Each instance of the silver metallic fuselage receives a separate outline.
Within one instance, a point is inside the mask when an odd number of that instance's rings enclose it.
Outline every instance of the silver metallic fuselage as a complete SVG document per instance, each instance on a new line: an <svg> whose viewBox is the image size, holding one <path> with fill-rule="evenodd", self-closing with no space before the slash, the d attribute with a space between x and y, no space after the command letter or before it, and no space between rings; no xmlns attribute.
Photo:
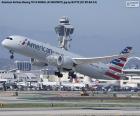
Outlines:
<svg viewBox="0 0 140 116"><path fill-rule="evenodd" d="M19 36L12 36L10 37L14 39L12 40L10 40L6 39L2 41L2 45L8 49L14 51L12 52L18 53L24 55L28 57L34 58L42 62L46 63L47 61L46 56L48 55L50 55L43 51L45 48L45 52L47 50L51 50L52 54L55 55L60 55L67 56L71 58L75 58L82 57L76 54L72 53L60 48L54 47L46 43L39 42L35 40L30 39L25 37ZM75 67L75 71L88 76L91 77L99 79L113 79L109 77L104 75L104 74L108 69L107 65L103 64L104 63L100 63L98 64L84 64L78 65ZM39 46L36 47L32 47L28 46L28 41L34 44Z"/></svg>

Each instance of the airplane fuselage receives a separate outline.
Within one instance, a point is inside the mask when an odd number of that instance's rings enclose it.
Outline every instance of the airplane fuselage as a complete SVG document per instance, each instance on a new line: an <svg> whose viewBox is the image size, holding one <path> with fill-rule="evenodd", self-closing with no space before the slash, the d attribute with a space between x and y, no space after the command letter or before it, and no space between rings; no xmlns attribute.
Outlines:
<svg viewBox="0 0 140 116"><path fill-rule="evenodd" d="M16 36L12 37L11 35L12 40L5 39L2 43L6 48L16 53L18 53L26 56L32 58L34 58L42 62L47 63L47 57L51 55L58 55L67 57L71 58L75 58L82 57L78 55L65 50L60 48L54 47L46 43L36 41L25 37L20 36ZM108 67L102 63L98 63L100 64L83 64L75 66L75 71L87 76L95 78L94 77L101 79L114 79L110 77L104 75L105 73L108 69ZM6 45L7 44L9 45Z"/></svg>

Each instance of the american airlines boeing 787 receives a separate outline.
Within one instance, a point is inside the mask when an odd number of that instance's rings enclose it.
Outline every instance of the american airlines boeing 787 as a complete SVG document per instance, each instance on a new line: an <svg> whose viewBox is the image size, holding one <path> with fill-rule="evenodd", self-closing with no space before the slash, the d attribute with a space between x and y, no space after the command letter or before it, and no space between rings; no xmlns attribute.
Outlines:
<svg viewBox="0 0 140 116"><path fill-rule="evenodd" d="M31 58L31 60L32 64L40 66L52 65L57 67L58 71L55 72L55 73L58 77L62 77L63 76L61 72L63 71L67 71L70 72L71 76L75 76L73 72L78 72L87 76L99 79L115 79L119 80L123 78L121 75L122 75L122 70L132 49L132 47L126 47L120 54L116 55L100 57L93 57L89 58L83 57L65 50L60 48L54 47L47 43L38 42L38 41L30 39L26 37L14 35L8 37L2 41L2 45L9 50L11 54L11 58L13 58L13 53L18 53L26 56ZM106 64L102 62L109 61L111 62L107 64Z"/></svg>

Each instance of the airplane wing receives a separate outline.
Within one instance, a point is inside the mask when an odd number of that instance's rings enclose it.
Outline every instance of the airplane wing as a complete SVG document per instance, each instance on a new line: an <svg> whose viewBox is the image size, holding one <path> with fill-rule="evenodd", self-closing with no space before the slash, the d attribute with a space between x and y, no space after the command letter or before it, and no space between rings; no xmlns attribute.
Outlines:
<svg viewBox="0 0 140 116"><path fill-rule="evenodd" d="M90 64L102 62L109 62L114 59L121 57L125 57L129 55L127 54L121 54L119 55L114 55L110 56L98 57L84 58L72 58L76 64Z"/></svg>

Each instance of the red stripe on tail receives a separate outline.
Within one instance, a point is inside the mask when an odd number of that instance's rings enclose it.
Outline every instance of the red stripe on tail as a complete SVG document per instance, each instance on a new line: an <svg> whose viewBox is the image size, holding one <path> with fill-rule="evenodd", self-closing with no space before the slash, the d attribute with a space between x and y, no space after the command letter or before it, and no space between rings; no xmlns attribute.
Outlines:
<svg viewBox="0 0 140 116"><path fill-rule="evenodd" d="M105 75L109 76L117 80L120 80L122 78L120 76L113 74L109 72L106 72Z"/></svg>
<svg viewBox="0 0 140 116"><path fill-rule="evenodd" d="M123 71L114 67L109 67L110 69L116 72L122 73L121 72Z"/></svg>
<svg viewBox="0 0 140 116"><path fill-rule="evenodd" d="M120 63L117 63L119 64L115 64L121 67L124 67L124 64Z"/></svg>
<svg viewBox="0 0 140 116"><path fill-rule="evenodd" d="M123 57L119 58L119 59L126 62L127 60L127 58Z"/></svg>

